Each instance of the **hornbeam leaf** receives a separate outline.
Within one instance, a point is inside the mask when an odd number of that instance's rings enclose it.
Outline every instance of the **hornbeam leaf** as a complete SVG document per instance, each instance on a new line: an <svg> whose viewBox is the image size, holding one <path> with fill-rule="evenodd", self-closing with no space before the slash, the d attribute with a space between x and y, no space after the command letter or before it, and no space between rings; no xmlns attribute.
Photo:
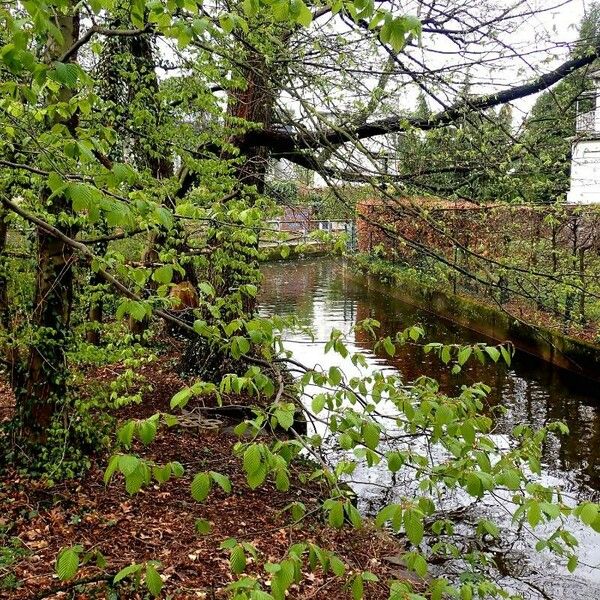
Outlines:
<svg viewBox="0 0 600 600"><path fill-rule="evenodd" d="M78 66L72 63L66 63L56 62L55 67L56 79L62 84L69 88L74 88L79 78L80 70Z"/></svg>
<svg viewBox="0 0 600 600"><path fill-rule="evenodd" d="M133 574L139 572L142 568L142 564L132 564L125 567L118 572L113 579L113 583L117 583Z"/></svg>
<svg viewBox="0 0 600 600"><path fill-rule="evenodd" d="M159 596L163 587L163 583L162 579L160 575L154 566L149 562L146 567L146 573L145 582L148 589L151 594L155 597Z"/></svg>
<svg viewBox="0 0 600 600"><path fill-rule="evenodd" d="M311 12L308 8L306 4L301 0L300 0L299 5L299 13L297 17L296 16L296 20L301 26L307 27L311 24L313 17Z"/></svg>
<svg viewBox="0 0 600 600"><path fill-rule="evenodd" d="M230 567L233 573L237 574L241 574L245 570L246 566L246 558L244 550L241 545L237 545L231 550L230 561Z"/></svg>
<svg viewBox="0 0 600 600"><path fill-rule="evenodd" d="M253 444L247 448L244 454L243 459L243 465L245 470L248 475L252 474L258 471L261 466L262 456L261 451L259 445Z"/></svg>
<svg viewBox="0 0 600 600"><path fill-rule="evenodd" d="M211 487L211 480L210 476L206 473L198 473L195 477L191 484L191 494L194 499L199 502L204 501L207 497L210 491Z"/></svg>
<svg viewBox="0 0 600 600"><path fill-rule="evenodd" d="M209 534L212 528L212 527L209 521L202 519L196 519L195 524L195 529L198 534L205 535Z"/></svg>
<svg viewBox="0 0 600 600"><path fill-rule="evenodd" d="M63 581L70 579L76 574L79 566L79 554L75 548L67 548L60 552L56 564L56 573L59 579Z"/></svg>
<svg viewBox="0 0 600 600"><path fill-rule="evenodd" d="M214 471L210 471L210 475L215 483L221 487L221 489L227 493L231 493L232 486L231 485L230 479L226 476Z"/></svg>

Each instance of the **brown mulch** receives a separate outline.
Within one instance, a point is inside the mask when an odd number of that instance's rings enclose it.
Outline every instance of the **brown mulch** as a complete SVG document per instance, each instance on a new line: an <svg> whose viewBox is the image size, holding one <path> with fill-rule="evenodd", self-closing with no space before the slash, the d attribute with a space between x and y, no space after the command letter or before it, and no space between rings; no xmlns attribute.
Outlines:
<svg viewBox="0 0 600 600"><path fill-rule="evenodd" d="M235 578L229 570L229 551L220 549L220 542L229 537L253 543L260 552L258 564L249 558L247 573L260 575L262 581L268 581L261 564L282 559L292 542L310 541L337 553L348 566L348 574L367 569L380 577L381 583L368 584L364 597L375 599L388 598L386 581L403 577L407 573L385 558L398 555L400 548L392 538L374 529L368 522L359 531L348 527L338 530L325 526L317 509L299 525L290 526L290 516L281 510L295 500L304 501L309 511L319 506L319 488L302 486L295 477L289 492L280 492L269 482L253 492L249 489L239 462L231 452L237 438L230 432L232 423L225 420L220 430L185 428L161 428L155 442L145 448L135 447L139 454L163 463L174 459L182 463L186 472L182 478L146 488L134 496L128 496L119 475L106 487L103 482L103 470L107 459L100 459L83 478L59 483L50 488L9 471L0 475L0 534L0 546L13 536L22 545L23 553L10 566L3 566L0 554L0 583L7 574L15 575L19 583L18 589L4 590L0 584L0 597L18 600L38 598L104 598L103 582L88 585L81 591L52 591L63 585L54 574L55 559L61 548L81 544L86 551L99 550L107 560L106 568L87 565L79 570L76 579L113 574L126 565L151 560L160 561L164 587L162 597L179 598L227 598L224 587ZM173 368L173 362L168 356L140 369L153 386L141 405L125 410L138 418L151 415L158 410L169 411L169 400L184 384ZM308 566L301 584L292 586L287 598L351 598L343 580L321 571L308 572ZM205 503L194 502L188 490L194 473L210 470L228 474L234 489L229 496L215 486ZM209 520L213 530L207 535L196 534L195 519ZM95 369L91 375L99 380L114 378L115 368ZM142 598L144 593L125 587L120 598ZM5 384L0 383L0 405L11 400Z"/></svg>

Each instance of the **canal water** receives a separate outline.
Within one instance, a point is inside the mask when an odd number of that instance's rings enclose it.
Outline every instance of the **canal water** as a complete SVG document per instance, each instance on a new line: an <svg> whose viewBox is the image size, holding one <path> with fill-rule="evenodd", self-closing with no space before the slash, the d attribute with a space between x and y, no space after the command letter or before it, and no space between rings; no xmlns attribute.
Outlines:
<svg viewBox="0 0 600 600"><path fill-rule="evenodd" d="M543 482L559 486L572 501L600 500L600 384L582 380L518 351L511 366L485 365L471 360L460 375L455 375L436 357L412 346L403 347L393 358L373 351L373 342L365 336L351 333L354 323L368 317L381 321L380 336L391 335L411 325L420 324L425 330L426 341L449 343L488 342L481 335L398 299L399 291L372 285L368 277L355 274L342 260L321 258L266 264L262 269L264 278L260 299L261 310L266 314L297 315L313 332L314 340L307 334L289 334L285 346L292 351L295 358L307 365L341 366L347 375L354 374L352 365L333 353L324 354L324 345L333 327L347 333L349 350L363 352L371 370L398 371L407 383L424 374L437 379L444 391L451 392L463 385L481 381L491 386L489 404L506 406L506 412L498 421L497 435L502 436L519 422L537 426L559 420L568 424L570 435L549 438L543 449ZM600 598L600 535L570 520L569 527L579 541L580 567L571 575L557 557L533 550L536 540L531 532L515 532L508 517L509 499L505 507L485 502L464 512L465 521L493 515L503 526L502 542L484 549L496 558L495 579L526 598L595 600ZM399 477L390 478L389 472L365 467L354 474L351 484L359 496L359 508L366 514L375 514L380 506L408 493L412 482ZM461 571L461 564L444 564L439 571L452 575ZM466 499L453 497L447 507L453 510L465 507ZM330 459L334 463L342 451L331 447ZM469 540L465 540L465 549L472 550Z"/></svg>

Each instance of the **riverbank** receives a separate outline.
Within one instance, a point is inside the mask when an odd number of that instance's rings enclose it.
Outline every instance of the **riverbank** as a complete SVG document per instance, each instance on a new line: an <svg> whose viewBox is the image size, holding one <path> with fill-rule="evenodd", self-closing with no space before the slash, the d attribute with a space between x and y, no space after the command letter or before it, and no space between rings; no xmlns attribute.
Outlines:
<svg viewBox="0 0 600 600"><path fill-rule="evenodd" d="M264 263L282 261L296 260L308 257L313 258L322 257L331 254L331 245L323 243L304 243L302 244L278 244L271 247L263 246L260 249L260 262Z"/></svg>
<svg viewBox="0 0 600 600"><path fill-rule="evenodd" d="M430 276L422 275L415 269L408 269L392 262L362 254L350 257L353 268L367 276L367 285L415 306L426 310L494 340L513 342L516 347L553 365L573 372L581 376L600 381L600 346L586 339L580 339L562 332L555 326L544 324L540 315L532 312L523 313L523 308L519 306L492 304L479 297L475 298L438 287Z"/></svg>
<svg viewBox="0 0 600 600"><path fill-rule="evenodd" d="M107 457L98 455L85 476L55 484L29 479L10 469L0 475L0 598L19 600L38 598L89 598L108 594L113 575L127 565L158 561L163 587L161 598L228 598L227 586L237 579L230 568L230 551L220 544L229 537L257 548L256 558L247 552L245 573L268 585L270 574L264 571L264 563L281 561L293 544L303 542L315 544L339 557L346 567L343 577L304 565L300 585L291 585L287 598L350 598L348 584L356 573L370 570L381 581L368 583L368 598L388 598L388 580L402 578L403 569L385 558L392 556L398 563L399 543L367 522L359 529L329 527L322 518L320 488L300 480L301 467L295 467L289 490L281 493L271 480L255 490L249 490L240 460L233 457L232 449L238 438L232 433L233 420L220 416L211 428L183 427L160 428L153 444L133 447L139 457L160 462L179 461L186 473L159 486L152 485L131 496L126 491L119 475L107 486L102 479ZM187 383L176 373L175 356L166 353L139 371L153 388L144 394L142 404L120 412L119 420L133 415L140 420L160 411L170 412L169 399ZM93 558L68 582L60 582L55 575L55 560L61 549L78 545ZM189 491L194 473L211 470L227 476L232 484L231 494L216 486L203 503L194 502ZM113 588L122 598L145 598L145 589L137 590L126 580ZM305 504L308 515L296 524L286 507L299 500ZM110 372L113 376L119 365L111 365L95 371L88 385L102 381ZM11 416L10 393L4 383L0 395L4 404L2 417ZM210 532L196 532L197 520L210 524Z"/></svg>

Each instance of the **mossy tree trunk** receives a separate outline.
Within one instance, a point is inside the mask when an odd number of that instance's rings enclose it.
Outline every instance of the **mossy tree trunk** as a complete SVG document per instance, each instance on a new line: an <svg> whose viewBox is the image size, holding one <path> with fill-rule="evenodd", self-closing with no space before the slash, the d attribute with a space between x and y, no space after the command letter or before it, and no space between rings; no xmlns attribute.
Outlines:
<svg viewBox="0 0 600 600"><path fill-rule="evenodd" d="M37 267L32 320L32 337L21 373L15 379L18 416L21 436L31 442L45 442L53 419L65 406L67 394L67 368L66 353L70 334L69 330L73 296L73 264L75 259L72 248L60 239L38 227L37 234ZM63 37L60 43L55 41L49 44L46 50L46 62L51 63L63 55L79 37L79 15L71 2L63 14L56 15L56 24ZM40 194L40 205L45 207L48 213L61 222L60 216L71 212L70 202L62 195L51 196L50 191L45 185ZM57 117L49 124L49 128L59 123L65 124L74 136L77 124L74 116L65 123ZM62 102L68 102L73 95L73 91L63 86L57 99ZM62 226L62 230L68 237L74 237L75 232L72 226ZM72 55L69 61L76 61L76 56Z"/></svg>
<svg viewBox="0 0 600 600"><path fill-rule="evenodd" d="M8 281L6 269L8 269L6 253L6 248L8 232L7 210L0 203L0 327L6 329L9 327L9 312L8 289Z"/></svg>

